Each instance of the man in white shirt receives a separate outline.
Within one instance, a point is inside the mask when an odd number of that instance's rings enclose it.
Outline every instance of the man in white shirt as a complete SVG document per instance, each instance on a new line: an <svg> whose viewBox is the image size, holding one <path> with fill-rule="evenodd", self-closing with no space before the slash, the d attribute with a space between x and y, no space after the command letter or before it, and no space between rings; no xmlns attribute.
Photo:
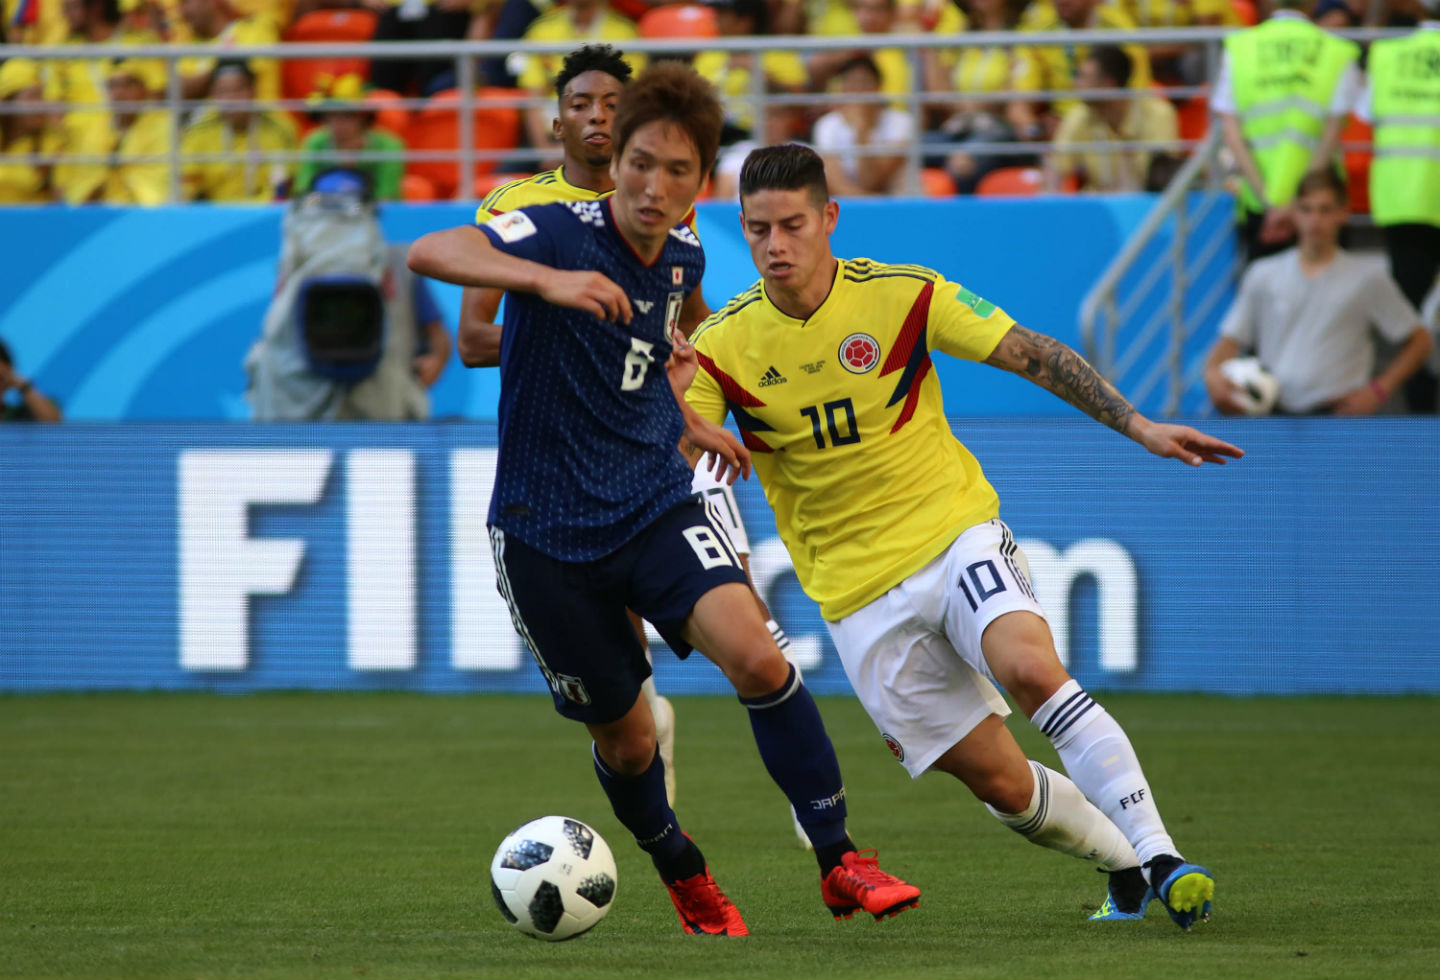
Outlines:
<svg viewBox="0 0 1440 980"><path fill-rule="evenodd" d="M839 91L869 98L841 105L817 120L814 129L814 147L824 161L831 194L838 196L855 196L911 193L917 189L918 177L909 163L907 148L916 138L915 123L909 114L885 105L877 96L880 91L880 72L873 58L861 55L846 61L836 73ZM889 150L880 154L868 151Z"/></svg>
<svg viewBox="0 0 1440 980"><path fill-rule="evenodd" d="M1205 384L1216 409L1225 414L1244 413L1219 366L1241 353L1252 352L1280 383L1279 411L1290 414L1362 415L1375 413L1426 360L1434 344L1418 315L1389 274L1383 259L1352 255L1338 247L1339 232L1348 217L1345 184L1332 170L1311 171L1300 183L1294 207L1299 246L1253 263L1246 272L1237 298L1228 313L1206 364ZM1371 326L1393 344L1403 344L1394 360L1377 377Z"/></svg>

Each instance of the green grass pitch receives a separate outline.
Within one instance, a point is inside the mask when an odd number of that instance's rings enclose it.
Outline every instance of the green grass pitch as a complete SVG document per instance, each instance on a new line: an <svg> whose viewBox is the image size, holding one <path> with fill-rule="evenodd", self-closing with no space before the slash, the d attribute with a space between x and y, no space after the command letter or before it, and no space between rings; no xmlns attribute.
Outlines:
<svg viewBox="0 0 1440 980"><path fill-rule="evenodd" d="M1103 698L1134 739L1172 832L1187 854L1217 872L1215 917L1183 935L1156 904L1144 923L1090 924L1085 917L1101 900L1104 878L1082 863L1032 846L1003 828L947 776L908 780L853 699L821 699L848 782L852 832L861 846L878 846L884 866L925 888L920 907L891 920L834 922L820 903L815 863L795 845L785 804L762 770L743 711L731 698L677 698L679 813L754 933L744 941L685 936L649 864L614 819L592 775L584 735L535 697L281 694L238 696L142 695L0 697L0 977L388 978L393 977L1440 977L1440 913L1433 898L1440 875L1440 701L1433 699L1267 699L1116 695ZM571 943L545 944L515 933L492 907L487 878L491 851L514 826L551 811L587 819L612 843L620 870L617 902L597 930ZM1011 722L1030 754L1055 766L1054 753L1024 723Z"/></svg>

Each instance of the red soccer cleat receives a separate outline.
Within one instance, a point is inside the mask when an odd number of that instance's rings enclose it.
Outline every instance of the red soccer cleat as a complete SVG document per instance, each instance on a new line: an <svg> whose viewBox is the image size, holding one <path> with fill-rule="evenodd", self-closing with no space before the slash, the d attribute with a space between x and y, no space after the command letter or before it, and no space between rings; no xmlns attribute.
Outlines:
<svg viewBox="0 0 1440 980"><path fill-rule="evenodd" d="M842 864L836 867L821 881L822 899L837 920L851 917L855 910L863 909L873 915L877 921L918 905L921 892L919 888L881 870L875 850L847 852L842 859Z"/></svg>
<svg viewBox="0 0 1440 980"><path fill-rule="evenodd" d="M687 879L665 883L686 933L695 934L735 936L745 936L750 934L737 908L723 893L707 868L704 872Z"/></svg>

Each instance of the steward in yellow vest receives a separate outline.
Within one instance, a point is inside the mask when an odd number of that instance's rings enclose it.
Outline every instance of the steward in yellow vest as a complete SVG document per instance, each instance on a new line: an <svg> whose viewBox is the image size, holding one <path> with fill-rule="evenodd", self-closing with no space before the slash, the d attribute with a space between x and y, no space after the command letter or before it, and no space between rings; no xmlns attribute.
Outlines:
<svg viewBox="0 0 1440 980"><path fill-rule="evenodd" d="M1368 87L1357 107L1357 115L1373 125L1374 154L1369 175L1372 218L1383 230L1393 277L1411 303L1420 309L1440 275L1440 18L1440 0L1422 0L1429 17L1410 35L1375 42L1370 49L1367 67ZM1437 382L1434 374L1423 370L1406 384L1406 400L1411 411L1434 413L1437 408Z"/></svg>
<svg viewBox="0 0 1440 980"><path fill-rule="evenodd" d="M1224 57L1211 106L1221 116L1226 145L1235 156L1243 178L1238 195L1248 260L1280 250L1294 238L1288 210L1299 182L1308 171L1322 167L1332 156L1358 86L1358 45L1325 32L1297 11L1283 9L1259 26L1230 34L1225 41ZM1282 0L1283 7L1303 0Z"/></svg>

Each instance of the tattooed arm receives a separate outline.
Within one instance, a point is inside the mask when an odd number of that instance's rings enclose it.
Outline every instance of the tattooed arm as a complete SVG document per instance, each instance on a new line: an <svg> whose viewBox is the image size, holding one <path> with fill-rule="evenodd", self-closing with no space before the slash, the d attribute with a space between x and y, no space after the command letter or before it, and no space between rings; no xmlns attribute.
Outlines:
<svg viewBox="0 0 1440 980"><path fill-rule="evenodd" d="M1196 467L1207 461L1223 465L1226 457L1239 458L1244 452L1232 445L1188 427L1156 423L1141 414L1076 351L1054 338L1031 331L1017 324L1008 331L985 362L1020 375L1056 395L1098 421L1139 443L1153 453L1164 458L1176 458Z"/></svg>

